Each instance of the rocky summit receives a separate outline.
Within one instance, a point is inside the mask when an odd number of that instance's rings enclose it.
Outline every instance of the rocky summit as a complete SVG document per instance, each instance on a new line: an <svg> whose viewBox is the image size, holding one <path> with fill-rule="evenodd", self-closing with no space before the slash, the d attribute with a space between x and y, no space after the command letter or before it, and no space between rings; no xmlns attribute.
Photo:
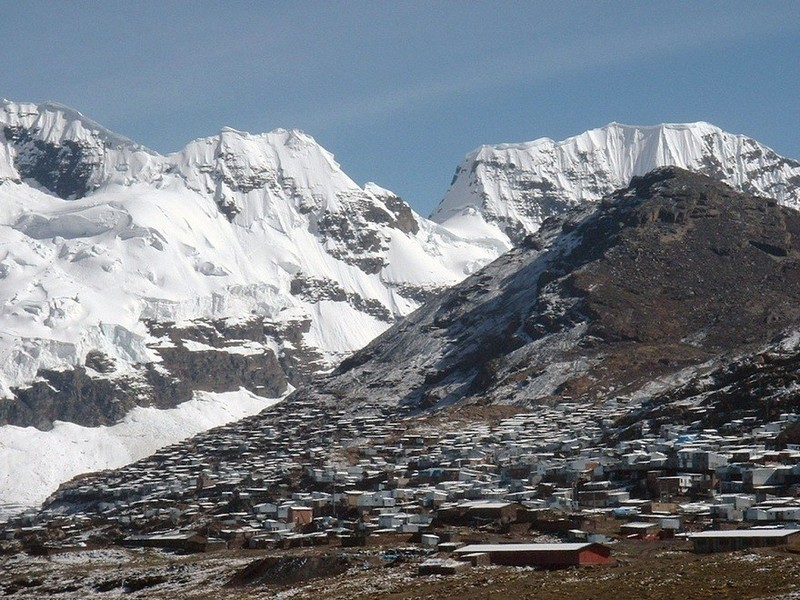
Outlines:
<svg viewBox="0 0 800 600"><path fill-rule="evenodd" d="M561 401L600 402L619 397L641 397L670 384L670 377L682 376L769 343L776 335L798 325L800 214L772 200L742 193L714 179L669 166L632 179L631 185L604 198L594 210L581 209L544 222L539 232L477 274L439 296L343 363L340 369L321 386L324 394L350 402L375 400L416 410L459 402L524 404Z"/></svg>

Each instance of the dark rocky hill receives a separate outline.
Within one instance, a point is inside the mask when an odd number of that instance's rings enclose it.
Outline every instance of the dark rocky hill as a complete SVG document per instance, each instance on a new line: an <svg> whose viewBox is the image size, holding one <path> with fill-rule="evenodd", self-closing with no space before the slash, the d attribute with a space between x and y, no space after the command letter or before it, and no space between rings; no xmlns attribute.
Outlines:
<svg viewBox="0 0 800 600"><path fill-rule="evenodd" d="M415 410L461 401L500 403L556 402L566 397L594 403L618 397L648 396L692 376L701 365L707 370L764 346L800 319L800 213L770 200L739 192L711 178L668 166L632 180L630 186L605 198L595 210L573 211L564 218L546 220L541 231L517 248L409 316L345 362L315 390L299 392L300 397L319 396L337 402L381 401Z"/></svg>

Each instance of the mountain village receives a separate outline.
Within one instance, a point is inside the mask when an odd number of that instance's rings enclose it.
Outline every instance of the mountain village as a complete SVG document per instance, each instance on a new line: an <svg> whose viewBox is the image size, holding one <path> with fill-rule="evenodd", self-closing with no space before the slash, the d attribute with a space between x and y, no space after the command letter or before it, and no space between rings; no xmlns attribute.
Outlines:
<svg viewBox="0 0 800 600"><path fill-rule="evenodd" d="M691 541L697 553L796 543L800 540L800 446L779 443L781 433L800 423L800 415L783 413L777 421L756 425L756 417L733 420L717 430L678 426L662 427L660 433L604 445L615 417L623 414L625 399L616 406L591 407L569 402L531 412L504 411L508 414L493 421L471 422L454 413L444 419L414 416L393 423L379 408L362 407L359 416L308 403L288 401L233 425L217 428L117 471L88 475L61 487L42 512L24 514L2 525L2 551L50 554L112 545L154 547L184 552L201 552L226 549L270 549L278 552L304 546L368 546L375 543L418 548L419 553L446 556L472 542L523 542L517 564L547 565L549 559L529 550L541 542L552 552L600 545L612 552L619 539ZM420 563L421 572L444 573L459 571L467 562L436 558ZM468 552L467 561L504 562L489 552Z"/></svg>
<svg viewBox="0 0 800 600"><path fill-rule="evenodd" d="M800 103L800 1L732 2L280 2L49 2L5 2L0 28L4 51L0 77L0 600L715 600L800 600Z"/></svg>

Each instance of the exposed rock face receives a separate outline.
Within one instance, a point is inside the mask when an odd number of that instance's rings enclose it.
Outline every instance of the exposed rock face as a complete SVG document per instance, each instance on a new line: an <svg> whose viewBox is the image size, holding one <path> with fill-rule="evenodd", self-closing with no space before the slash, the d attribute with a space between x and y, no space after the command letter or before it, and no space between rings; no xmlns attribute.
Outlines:
<svg viewBox="0 0 800 600"><path fill-rule="evenodd" d="M297 386L307 383L318 373L326 369L327 365L320 353L305 343L303 336L311 326L308 320L280 323L275 323L256 316L248 319L226 320L197 320L188 325L176 326L170 323L149 323L150 332L161 338L167 337L170 342L156 346L166 369L192 382L196 388L205 391L227 391L243 387L259 395L274 397L284 394L288 383ZM214 365L215 360L220 360L222 364Z"/></svg>
<svg viewBox="0 0 800 600"><path fill-rule="evenodd" d="M147 157L155 156L154 152L106 129L70 108L53 103L33 104L12 102L0 98L0 184L4 180L19 182L27 180L63 199L79 199L91 193L113 176L123 181L133 165L147 162Z"/></svg>
<svg viewBox="0 0 800 600"><path fill-rule="evenodd" d="M800 412L800 329L795 326L769 343L750 351L734 353L715 363L708 364L678 381L677 384L654 389L640 406L615 423L618 437L645 432L658 432L662 425L675 424L695 424L696 428L715 428L734 435L745 421L766 422L777 420L782 413ZM777 444L796 443L800 440L800 423L788 428L777 440Z"/></svg>
<svg viewBox="0 0 800 600"><path fill-rule="evenodd" d="M380 273L388 264L388 254L392 239L386 228L395 229L405 234L416 235L420 230L419 223L408 205L397 196L374 186L367 186L373 197L366 197L362 194L342 193L338 196L338 206L324 211L316 217L316 226L330 254L343 262L357 267L366 273L372 275Z"/></svg>
<svg viewBox="0 0 800 600"><path fill-rule="evenodd" d="M382 321L390 322L394 320L392 313L382 304L376 300L366 299L358 293L348 292L335 281L328 279L317 279L305 277L302 273L297 273L291 284L291 293L302 298L307 301L316 303L326 300L338 302L345 302L355 309L372 316ZM403 291L407 295L413 297L411 293Z"/></svg>
<svg viewBox="0 0 800 600"><path fill-rule="evenodd" d="M0 401L0 424L10 424L20 426L31 426L44 430L51 429L55 420L62 420L88 426L110 425L120 420L135 406L154 406L160 408L170 408L191 398L191 385L148 363L134 373L116 377L100 376L83 367L59 371L41 370L38 379L28 387L14 389L15 398Z"/></svg>
<svg viewBox="0 0 800 600"><path fill-rule="evenodd" d="M14 398L0 401L0 423L50 429L55 420L69 421L84 426L110 425L119 421L135 406L171 408L190 399L194 390L217 392L235 391L242 387L261 396L276 397L286 392L288 385L298 386L309 381L314 374L326 366L322 356L303 342L303 334L309 327L309 321L275 324L259 317L245 320L200 320L178 327L171 323L149 323L150 331L159 341L153 345L161 361L145 363L119 373L113 360L99 351L88 352L85 366L62 370L40 370L37 379L31 385L14 389Z"/></svg>
<svg viewBox="0 0 800 600"><path fill-rule="evenodd" d="M630 188L602 204L596 215L577 226L581 244L540 281L538 312L526 321L526 331L532 336L552 328L552 323L588 322L587 334L607 343L674 344L713 353L769 338L798 319L800 312L796 303L800 253L792 242L800 231L800 213L780 207L776 202L740 194L705 177L666 169L633 180Z"/></svg>
<svg viewBox="0 0 800 600"><path fill-rule="evenodd" d="M344 363L322 387L322 395L354 401L376 397L414 409L467 399L484 402L549 402L567 396L593 402L636 392L654 379L763 344L788 327L800 323L800 214L771 200L742 193L708 177L673 168L663 168L633 179L629 187L605 198L594 211L584 209L544 223L539 234L408 317Z"/></svg>
<svg viewBox="0 0 800 600"><path fill-rule="evenodd" d="M66 199L84 197L89 190L89 181L93 166L84 156L83 147L75 141L67 140L61 146L34 138L32 132L21 127L4 127L3 132L6 139L14 143L17 149L14 164L21 177L25 179L32 179L42 186L53 191L60 197Z"/></svg>

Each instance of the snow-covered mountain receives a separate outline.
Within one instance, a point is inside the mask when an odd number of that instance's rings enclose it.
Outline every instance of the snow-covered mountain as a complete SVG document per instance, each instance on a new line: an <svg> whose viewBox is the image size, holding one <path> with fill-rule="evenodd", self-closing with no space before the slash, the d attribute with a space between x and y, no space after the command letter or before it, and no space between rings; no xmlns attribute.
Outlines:
<svg viewBox="0 0 800 600"><path fill-rule="evenodd" d="M167 409L186 403L205 415L197 420L210 427L261 409L264 404L247 400L250 393L276 398L361 347L432 294L462 279L503 251L496 243L481 244L463 239L413 212L398 196L373 184L359 186L340 169L333 156L303 132L280 130L258 136L227 129L214 136L193 141L177 153L164 156L113 133L71 109L53 104L23 104L2 100L0 104L0 426L0 473L0 504L41 501L60 482L88 469L118 466L125 453L110 449L115 436L147 438L128 459L197 431L197 426L161 427L168 414L148 407ZM41 432L20 430L17 425L54 431L51 440L73 450L37 462L22 450L21 440L43 439ZM240 410L220 411L201 395L232 392L245 399ZM108 426L107 435L88 435L86 426Z"/></svg>
<svg viewBox="0 0 800 600"><path fill-rule="evenodd" d="M263 345L250 334L231 345L241 354L264 352L280 357L304 349L318 358L317 369L332 365L382 332L399 316L408 314L432 293L456 283L536 230L545 217L582 202L594 201L657 165L672 164L705 172L741 188L762 193L790 205L800 205L800 164L779 156L748 137L730 135L705 123L638 128L614 124L557 143L547 139L524 144L481 147L467 156L432 221L419 217L396 195L371 183L361 188L342 171L331 155L303 132L279 130L257 136L225 128L216 136L195 140L179 152L164 156L111 132L73 110L56 104L21 104L0 101L0 388L6 398L35 379L41 370L84 365L89 354L109 357L115 373L137 363L156 364L164 360L167 334L162 326L154 336L152 324L214 319L223 338L227 321L257 318L285 325ZM193 342L221 347L196 334Z"/></svg>
<svg viewBox="0 0 800 600"><path fill-rule="evenodd" d="M509 247L517 244L525 235L535 232L547 217L563 213L568 207L587 202L595 202L615 190L627 185L632 176L642 175L658 167L672 165L708 175L741 190L771 197L788 206L800 207L800 163L780 156L751 138L727 133L706 122L685 124L665 124L649 127L631 126L614 123L558 142L545 138L525 143L481 146L467 155L457 169L449 190L431 218L453 230L472 237L478 235L499 240Z"/></svg>
<svg viewBox="0 0 800 600"><path fill-rule="evenodd" d="M202 394L238 394L238 398L279 397L359 349L433 295L461 281L537 230L545 217L627 185L629 177L667 162L710 173L743 189L759 191L789 205L800 205L800 164L780 157L751 139L727 134L706 124L637 128L613 125L556 144L550 140L483 148L469 154L432 221L418 216L399 196L372 183L360 187L343 172L331 154L302 132L279 130L257 136L229 129L192 142L179 152L164 156L113 133L75 111L56 104L26 104L0 100L0 426L0 472L0 482L14 481L14 488L0 485L0 503L12 501L20 489L37 490L26 502L40 497L61 480L86 469L117 464L96 460L103 449L89 445L56 469L49 460L45 471L33 469L20 444L2 444L2 440L40 439L38 433L10 429L14 424L66 432L79 438L101 439L76 426L109 426L109 436L153 435L151 449L192 428L177 425L160 441L154 408L169 409L181 404L207 410L208 427L245 412L212 410ZM248 410L256 410L260 402L247 400Z"/></svg>
<svg viewBox="0 0 800 600"><path fill-rule="evenodd" d="M499 248L464 240L416 214L398 196L371 183L362 188L343 173L331 155L303 132L279 130L259 136L226 129L213 137L195 140L181 151L164 157L108 131L74 111L54 104L0 103L0 246L0 388L7 397L13 387L33 381L39 369L83 364L89 351L100 351L122 365L160 360L144 321L183 321L199 318L240 318L254 314L277 322L308 321L302 341L321 352L329 364L367 343L400 315L410 312L429 294L450 285L496 256Z"/></svg>

